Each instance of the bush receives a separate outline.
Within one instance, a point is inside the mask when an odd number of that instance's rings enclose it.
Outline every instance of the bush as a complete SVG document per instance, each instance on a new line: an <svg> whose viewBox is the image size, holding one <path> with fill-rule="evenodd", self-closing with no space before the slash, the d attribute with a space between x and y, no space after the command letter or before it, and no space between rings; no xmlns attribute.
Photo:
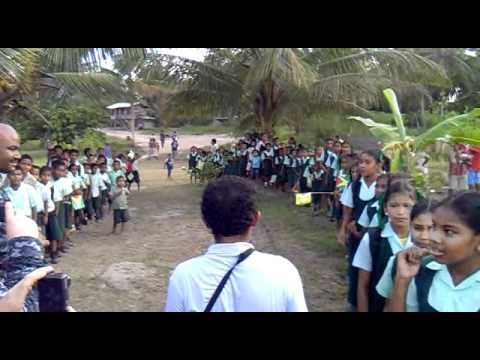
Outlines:
<svg viewBox="0 0 480 360"><path fill-rule="evenodd" d="M77 143L77 147L82 150L86 148L97 149L105 146L107 139L105 134L101 132L91 129L87 129L84 134L80 141Z"/></svg>

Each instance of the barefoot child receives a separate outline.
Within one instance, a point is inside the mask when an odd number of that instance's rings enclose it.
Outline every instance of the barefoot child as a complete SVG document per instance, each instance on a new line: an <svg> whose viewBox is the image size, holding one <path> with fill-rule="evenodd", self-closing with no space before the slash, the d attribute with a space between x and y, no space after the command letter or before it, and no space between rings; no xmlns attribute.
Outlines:
<svg viewBox="0 0 480 360"><path fill-rule="evenodd" d="M116 184L115 191L112 195L113 222L113 227L112 234L116 234L116 228L118 224L121 224L121 232L123 232L125 223L129 221L128 206L128 199L129 191L125 188L126 184L125 179L122 175L116 178Z"/></svg>

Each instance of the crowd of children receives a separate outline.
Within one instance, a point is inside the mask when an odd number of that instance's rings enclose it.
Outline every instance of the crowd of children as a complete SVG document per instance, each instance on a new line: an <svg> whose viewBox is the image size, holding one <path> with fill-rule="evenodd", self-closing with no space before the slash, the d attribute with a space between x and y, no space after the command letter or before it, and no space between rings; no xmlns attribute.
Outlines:
<svg viewBox="0 0 480 360"><path fill-rule="evenodd" d="M119 154L114 157L109 149L100 149L94 154L90 148L85 149L83 159L79 159L80 152L76 149L64 149L60 145L48 147L47 165L41 167L34 165L32 157L27 154L23 155L15 169L9 172L4 188L12 202L15 212L27 216L37 222L40 230L45 239L46 251L52 264L57 264L58 258L68 252L69 247L74 246L71 235L75 231L79 231L93 221L100 222L111 212L113 212L113 226L112 233L116 232L117 225L121 223L121 231L124 231L124 224L129 221L127 197L132 184L136 183L140 192L139 155L131 151L127 155Z"/></svg>
<svg viewBox="0 0 480 360"><path fill-rule="evenodd" d="M314 212L318 212L323 198L329 209L327 213L333 221L337 221L337 241L347 247L348 275L348 301L350 310L362 312L399 311L480 311L480 201L480 193L474 191L456 192L439 202L422 197L417 190L410 174L389 174L389 159L380 150L353 152L350 144L339 137L325 140L325 147L318 146L310 151L290 137L288 143L279 143L277 138L270 139L265 135L249 134L229 149L220 148L213 139L210 154L195 147L191 149L188 159L190 171L206 161L211 161L221 169L220 175L234 175L262 181L263 186L296 193L311 193ZM477 190L478 165L474 160L469 169L469 181L471 190ZM471 148L472 157L477 155L476 148Z"/></svg>

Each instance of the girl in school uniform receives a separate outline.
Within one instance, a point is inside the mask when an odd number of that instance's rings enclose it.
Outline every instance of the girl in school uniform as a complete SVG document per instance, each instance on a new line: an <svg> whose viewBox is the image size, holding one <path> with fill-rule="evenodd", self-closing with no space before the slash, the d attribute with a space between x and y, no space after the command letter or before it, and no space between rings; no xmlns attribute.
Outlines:
<svg viewBox="0 0 480 360"><path fill-rule="evenodd" d="M246 177L247 167L249 154L247 148L247 144L243 141L240 146L239 155L238 153L239 161L239 176L244 177Z"/></svg>
<svg viewBox="0 0 480 360"><path fill-rule="evenodd" d="M395 280L394 288L386 310L391 311L448 312L480 312L480 221L480 194L475 192L462 192L453 195L432 208L433 228L430 234L430 245L428 250L414 247L398 254L396 262L396 269L390 274ZM422 257L429 253L430 256Z"/></svg>
<svg viewBox="0 0 480 360"><path fill-rule="evenodd" d="M382 174L377 177L375 188L375 196L365 207L360 217L357 222L364 230L371 228L376 228L380 226L379 212L380 210L380 199L386 191L389 182L390 176L387 174Z"/></svg>
<svg viewBox="0 0 480 360"><path fill-rule="evenodd" d="M429 199L423 199L415 204L412 210L410 218L410 231L413 245L420 249L430 249L430 237L433 226L432 209L438 205L438 203ZM385 299L385 306L384 311L388 311L389 307L389 299L391 298L394 286L394 276L392 276L392 272L396 265L396 256L392 256L389 260L382 276L376 287L377 293ZM410 282L407 300L406 298L407 307L407 311L412 311L408 304L412 303L411 296L413 296L413 302L415 302L416 291L414 282Z"/></svg>
<svg viewBox="0 0 480 360"><path fill-rule="evenodd" d="M321 161L316 161L313 167L309 170L312 181L312 191L313 193L317 192L321 192L323 187L323 183L322 181L324 172ZM313 216L317 215L320 209L320 205L321 195L319 194L312 194L313 212Z"/></svg>
<svg viewBox="0 0 480 360"><path fill-rule="evenodd" d="M307 155L305 150L303 148L299 153L300 157L299 158L299 178L300 192L303 193L309 192L311 190L308 183L308 179L309 173L307 169L311 166L310 159Z"/></svg>
<svg viewBox="0 0 480 360"><path fill-rule="evenodd" d="M276 185L277 189L282 189L280 190L285 191L285 184L287 180L286 178L286 174L284 162L286 157L285 154L284 150L285 150L283 146L280 146L278 150L278 154L275 156L274 160L274 164L276 179Z"/></svg>
<svg viewBox="0 0 480 360"><path fill-rule="evenodd" d="M376 292L376 287L384 272L390 258L397 253L411 246L412 242L410 232L410 215L416 200L416 190L408 181L397 181L389 185L385 194L383 209L389 220L383 229L382 228L370 229L363 237L353 260L353 266L359 269L358 277L357 298L357 308L359 312L379 312L383 311L385 304L385 299Z"/></svg>
<svg viewBox="0 0 480 360"><path fill-rule="evenodd" d="M296 160L296 151L294 150L290 150L289 154L284 158L284 166L287 179L287 187L288 191L292 191L293 186L294 187L296 180L295 176Z"/></svg>
<svg viewBox="0 0 480 360"><path fill-rule="evenodd" d="M268 187L269 185L270 179L273 174L273 167L274 151L271 143L266 143L266 147L264 151L261 153L262 165L262 173L263 177L264 187Z"/></svg>
<svg viewBox="0 0 480 360"><path fill-rule="evenodd" d="M347 245L348 253L348 276L349 280L348 301L352 308L355 309L357 304L356 297L357 291L358 269L352 266L353 259L361 239L362 234L357 226L351 226L351 224L356 224L365 207L375 196L375 190L376 180L380 172L381 162L379 156L379 152L374 150L368 150L362 152L359 157L359 178L355 180L346 188L341 197L340 201L343 207L343 219L337 235L337 239L340 244Z"/></svg>

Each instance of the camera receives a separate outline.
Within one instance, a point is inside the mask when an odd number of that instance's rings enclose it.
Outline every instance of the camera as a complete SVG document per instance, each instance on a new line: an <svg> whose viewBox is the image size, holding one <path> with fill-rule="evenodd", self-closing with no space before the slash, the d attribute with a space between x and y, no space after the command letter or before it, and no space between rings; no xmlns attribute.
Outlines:
<svg viewBox="0 0 480 360"><path fill-rule="evenodd" d="M39 300L39 306L40 312L65 312L67 311L69 296L69 288L71 284L71 278L65 273L51 273L38 282Z"/></svg>

